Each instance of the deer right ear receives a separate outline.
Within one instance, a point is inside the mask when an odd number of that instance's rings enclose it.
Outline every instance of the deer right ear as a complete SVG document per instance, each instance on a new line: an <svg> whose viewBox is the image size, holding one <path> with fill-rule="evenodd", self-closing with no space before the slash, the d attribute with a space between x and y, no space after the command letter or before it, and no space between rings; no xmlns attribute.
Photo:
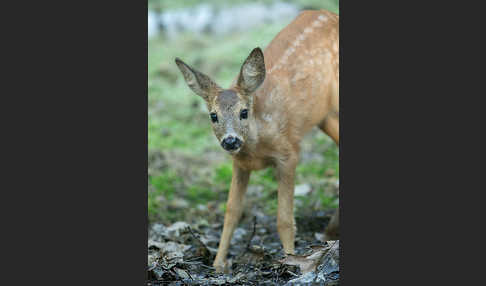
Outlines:
<svg viewBox="0 0 486 286"><path fill-rule="evenodd" d="M182 73L187 84L191 89L195 93L200 96L207 101L208 101L211 90L214 89L219 88L217 84L212 81L208 76L192 68L188 65L178 58L176 57L175 62Z"/></svg>
<svg viewBox="0 0 486 286"><path fill-rule="evenodd" d="M255 91L261 84L264 81L266 72L265 71L264 55L261 49L258 47L253 50L242 65L238 79L237 86L247 95L249 95Z"/></svg>

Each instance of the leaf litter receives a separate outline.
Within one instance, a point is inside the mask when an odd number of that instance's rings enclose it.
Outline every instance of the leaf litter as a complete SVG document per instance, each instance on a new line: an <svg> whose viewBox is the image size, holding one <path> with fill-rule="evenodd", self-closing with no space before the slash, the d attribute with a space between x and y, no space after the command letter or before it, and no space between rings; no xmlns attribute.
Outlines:
<svg viewBox="0 0 486 286"><path fill-rule="evenodd" d="M228 273L215 273L212 263L216 254L222 227L222 222L209 224L205 219L191 224L180 221L167 226L156 222L150 226L148 244L148 268L147 286L170 285L339 285L339 241L320 241L325 224L329 221L330 213L323 212L306 216L296 217L298 226L303 226L297 231L296 240L296 254L285 256L278 235L275 218L264 214L253 209L253 216L246 216L235 231L229 251L228 258ZM301 223L307 221L306 225Z"/></svg>

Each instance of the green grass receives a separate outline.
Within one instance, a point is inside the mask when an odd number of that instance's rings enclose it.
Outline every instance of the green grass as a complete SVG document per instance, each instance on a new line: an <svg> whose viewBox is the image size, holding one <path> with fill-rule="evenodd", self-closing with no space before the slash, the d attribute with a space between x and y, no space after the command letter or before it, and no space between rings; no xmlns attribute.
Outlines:
<svg viewBox="0 0 486 286"><path fill-rule="evenodd" d="M165 206L165 201L173 199L176 191L182 180L174 171L168 170L160 175L156 176L149 177L149 184L154 187L149 190L148 197L148 209L149 221L158 220L162 218L165 219L170 220L174 217L166 217L171 213L163 211ZM161 198L164 198L164 201L161 201Z"/></svg>
<svg viewBox="0 0 486 286"><path fill-rule="evenodd" d="M149 40L148 47L148 101L149 109L148 128L149 132L148 137L149 152L159 152L171 155L176 160L149 175L149 221L173 222L184 218L189 211L171 208L171 202L179 198L188 201L191 210L197 206L215 202L217 211L224 212L226 207L225 202L231 181L232 164L229 156L225 155L218 159L204 161L206 154L219 154L223 153L212 132L208 113L204 101L188 88L174 62L176 56L212 77L220 86L227 87L238 73L242 63L252 49L258 46L264 48L279 31L289 23L291 18L281 22L253 28L244 33L238 33L221 37L205 35L184 34L174 40L160 37ZM297 169L296 184L311 184L313 191L308 196L297 197L302 209L322 209L335 207L337 203L336 197L328 194L332 187L332 183L339 175L338 149L328 136L318 133L305 139L313 144L311 149L323 160L312 159L298 165ZM275 214L277 207L277 183L272 168L251 173L250 186L258 186L262 188L262 196L256 201L268 214ZM164 4L164 9L183 7L200 1L149 1L149 8ZM337 1L308 1L302 0L297 2L337 11ZM203 160L202 164L187 159ZM249 2L237 0L230 3ZM206 169L207 173L201 173L201 169ZM218 4L223 0L216 0Z"/></svg>
<svg viewBox="0 0 486 286"><path fill-rule="evenodd" d="M232 178L232 166L230 162L229 162L219 165L215 170L214 182L222 184L226 186L230 185Z"/></svg>
<svg viewBox="0 0 486 286"><path fill-rule="evenodd" d="M271 4L277 1L273 0L256 0L252 1L246 0L234 0L230 1L224 0L208 0L204 1L196 0L181 0L177 1L159 0L148 0L148 7L153 10L160 11L184 8L191 7L202 3L206 3L212 5L216 7L225 7L248 3L252 2L255 3ZM339 0L282 0L279 2L284 2L296 4L300 7L309 7L315 9L327 9L335 13L339 13Z"/></svg>
<svg viewBox="0 0 486 286"><path fill-rule="evenodd" d="M201 204L215 199L218 197L216 193L212 190L209 188L203 188L196 186L192 186L187 189L187 200L193 203L194 204Z"/></svg>

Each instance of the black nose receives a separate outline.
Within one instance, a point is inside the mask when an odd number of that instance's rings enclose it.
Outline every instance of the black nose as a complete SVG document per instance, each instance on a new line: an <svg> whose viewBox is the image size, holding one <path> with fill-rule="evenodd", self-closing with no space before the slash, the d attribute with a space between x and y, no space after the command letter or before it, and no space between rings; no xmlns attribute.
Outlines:
<svg viewBox="0 0 486 286"><path fill-rule="evenodd" d="M230 151L230 150L234 150L240 147L241 145L241 139L240 141L237 137L229 136L225 138L224 138L221 144L224 149Z"/></svg>

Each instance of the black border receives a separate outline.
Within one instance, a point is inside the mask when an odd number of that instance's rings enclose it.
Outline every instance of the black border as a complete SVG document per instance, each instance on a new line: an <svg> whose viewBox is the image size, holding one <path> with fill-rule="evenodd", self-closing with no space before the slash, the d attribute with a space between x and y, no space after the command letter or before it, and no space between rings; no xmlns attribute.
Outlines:
<svg viewBox="0 0 486 286"><path fill-rule="evenodd" d="M476 104L473 100L482 88L477 72L469 66L477 64L484 53L484 44L478 44L483 25L478 23L482 10L468 4L448 5L443 2L423 1L419 3L388 1L340 1L340 8L340 134L340 196L341 210L340 249L342 254L340 264L341 285L476 285L472 270L479 266L466 256L477 251L478 245L472 243L479 236L473 233L481 223L474 210L482 209L482 200L475 198L479 186L484 184L473 180L482 177L469 161L479 157L485 143L477 139L478 130L484 129L477 116L484 113L482 104Z"/></svg>
<svg viewBox="0 0 486 286"><path fill-rule="evenodd" d="M3 265L2 285L36 284L55 285L144 285L147 277L147 53L147 1L92 2L84 1L69 4L62 2L18 3L19 7L2 10L12 17L2 40L6 47L13 47L3 53L11 62L4 62L9 79L5 78L3 86L10 85L10 91L2 92L4 98L13 102L3 104L4 123L10 126L3 133L4 141L12 144L1 149L6 153L2 158L7 167L2 179L2 225Z"/></svg>

